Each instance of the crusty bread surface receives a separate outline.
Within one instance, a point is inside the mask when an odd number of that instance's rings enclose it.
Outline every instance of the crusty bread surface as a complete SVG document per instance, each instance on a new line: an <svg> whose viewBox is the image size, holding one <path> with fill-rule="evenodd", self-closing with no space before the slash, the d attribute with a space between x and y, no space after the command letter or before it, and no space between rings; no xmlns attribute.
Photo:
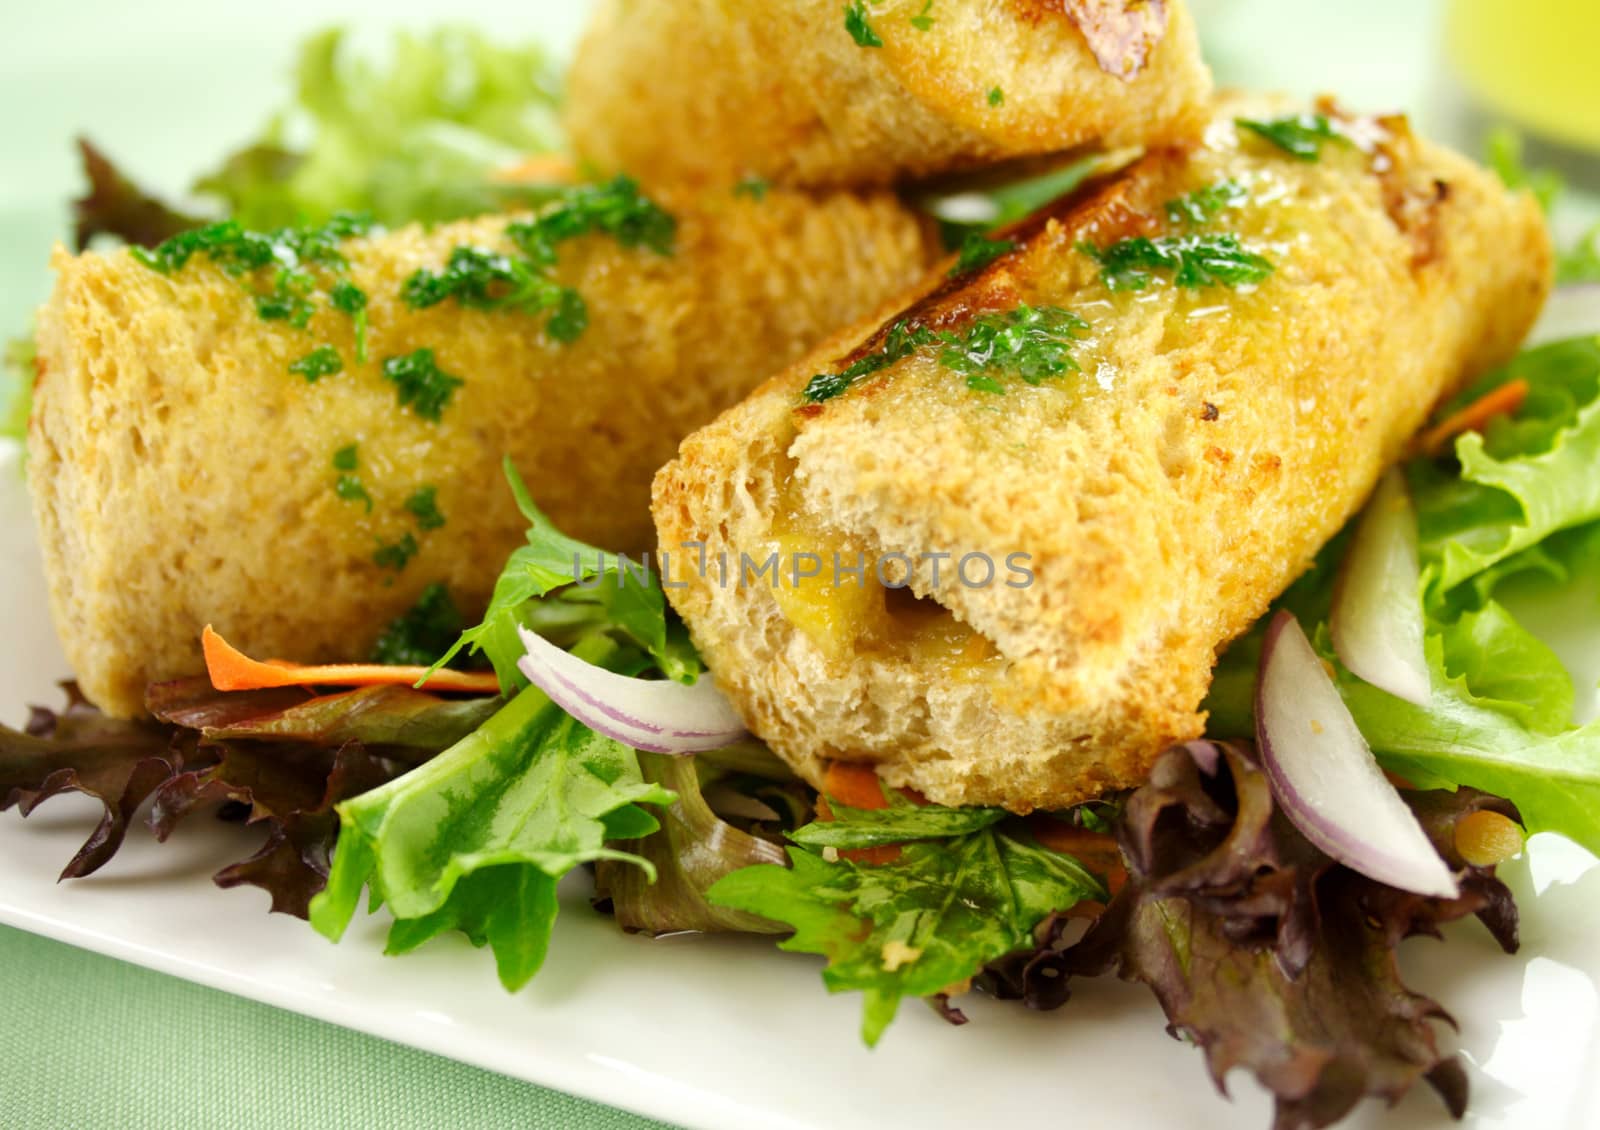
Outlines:
<svg viewBox="0 0 1600 1130"><path fill-rule="evenodd" d="M1154 151L1122 173L1087 187L1014 234L1018 249L955 283L927 283L899 313L839 336L688 439L655 480L655 514L673 585L667 590L711 668L756 733L816 785L829 759L863 762L939 804L1055 808L1140 781L1163 746L1202 733L1201 704L1218 649L1249 627L1356 509L1442 395L1515 351L1549 289L1550 246L1536 205L1461 157L1412 137L1403 119L1334 118L1354 141L1327 142L1318 161L1298 160L1234 125L1251 106L1227 105L1196 148ZM819 404L804 400L807 381L883 348L891 322L950 332L1021 305L1066 307L1088 323L1071 350L1079 370L1030 384L1002 374L1002 393L976 390L940 360L942 344L920 347ZM1143 289L1109 289L1082 244L1204 232L1231 234L1274 266L1259 285L1184 289L1158 270ZM777 580L741 568L741 553L759 564L773 549L876 562L901 552L914 561L908 597L824 568L822 581ZM1199 226L1172 218L1167 202L1223 181L1243 186L1244 196ZM967 554L984 554L1000 567L993 585L962 584L953 567ZM1032 583L1008 588L1005 559L1023 552Z"/></svg>
<svg viewBox="0 0 1600 1130"><path fill-rule="evenodd" d="M603 170L623 170L648 178L729 185L746 176L805 186L881 184L1087 145L1125 146L1167 141L1194 133L1205 120L1210 82L1184 0L1132 5L1119 0L940 0L925 12L923 0L897 0L869 6L868 25L882 46L859 46L836 0L601 0L569 71L565 117L579 155Z"/></svg>
<svg viewBox="0 0 1600 1130"><path fill-rule="evenodd" d="M117 716L140 712L147 683L196 672L199 630L208 622L248 653L310 661L363 659L378 633L432 582L444 582L466 615L476 614L523 527L500 468L511 455L541 505L567 532L613 550L650 543L649 480L680 438L837 327L865 315L918 275L938 251L925 222L887 195L813 197L774 190L759 201L727 194L653 193L679 220L672 256L593 234L561 244L555 277L584 296L589 328L569 345L550 339L543 315L442 305L412 310L401 298L402 283L420 267L438 268L460 244L511 252L504 216L371 236L347 245L351 279L369 294L370 360L354 363L352 319L322 306L305 331L258 317L246 287L200 255L169 276L140 264L127 251L54 256L58 284L38 320L38 370L28 469L54 616L68 657L88 698ZM430 347L441 369L465 382L435 423L401 407L381 361ZM371 506L336 494L335 451L353 443ZM310 383L288 367L319 343L338 348L345 370ZM404 503L420 488L433 487L443 527L424 529ZM373 555L411 535L418 549L403 569L384 568Z"/></svg>

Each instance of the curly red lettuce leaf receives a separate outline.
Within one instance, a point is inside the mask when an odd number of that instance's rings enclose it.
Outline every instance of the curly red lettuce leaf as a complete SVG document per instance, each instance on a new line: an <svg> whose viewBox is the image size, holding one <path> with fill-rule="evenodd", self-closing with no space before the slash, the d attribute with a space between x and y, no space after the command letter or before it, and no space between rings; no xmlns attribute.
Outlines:
<svg viewBox="0 0 1600 1130"><path fill-rule="evenodd" d="M1516 818L1508 803L1468 789L1406 794L1432 840L1461 879L1461 895L1452 901L1415 895L1377 883L1333 862L1305 840L1275 807L1265 775L1242 744L1189 743L1162 756L1148 783L1129 797L1117 833L1130 878L1077 944L1066 944L1064 919L1047 922L1039 948L990 967L987 987L1045 1009L1065 1002L1069 977L1114 973L1152 988L1176 1032L1199 1044L1220 1090L1231 1067L1246 1066L1277 1098L1275 1130L1328 1126L1370 1094L1394 1102L1420 1079L1432 1085L1457 1116L1466 1103L1467 1079L1456 1058L1440 1051L1432 1022L1451 1019L1439 1004L1404 987L1395 961L1398 942L1414 934L1437 935L1442 923L1476 913L1508 952L1516 947L1516 911L1509 891L1488 868L1469 867L1455 848L1455 825L1469 813L1486 809Z"/></svg>
<svg viewBox="0 0 1600 1130"><path fill-rule="evenodd" d="M0 725L0 812L15 806L24 818L47 799L70 791L93 797L104 807L99 823L61 873L63 880L93 874L116 853L139 806L197 756L193 736L163 725L106 718L68 684L66 706L58 711L35 707L23 732Z"/></svg>
<svg viewBox="0 0 1600 1130"><path fill-rule="evenodd" d="M74 246L77 251L86 250L97 236L108 235L130 245L152 247L175 235L204 223L204 219L180 212L138 184L118 168L106 154L87 138L79 137L77 142L87 185L84 195L73 200Z"/></svg>
<svg viewBox="0 0 1600 1130"><path fill-rule="evenodd" d="M152 685L146 698L153 720L108 719L67 684L68 703L60 712L36 708L24 732L0 727L0 810L15 806L25 816L49 797L74 790L101 801L102 819L62 873L63 879L89 875L113 858L141 806L150 803L149 826L162 841L192 812L242 807L249 823L265 828L266 838L256 852L213 876L220 887L255 884L271 894L272 910L306 917L310 899L325 887L338 823L334 805L390 781L468 734L499 705L499 700L450 700L397 686L318 696L300 687L229 693L215 691L204 678Z"/></svg>

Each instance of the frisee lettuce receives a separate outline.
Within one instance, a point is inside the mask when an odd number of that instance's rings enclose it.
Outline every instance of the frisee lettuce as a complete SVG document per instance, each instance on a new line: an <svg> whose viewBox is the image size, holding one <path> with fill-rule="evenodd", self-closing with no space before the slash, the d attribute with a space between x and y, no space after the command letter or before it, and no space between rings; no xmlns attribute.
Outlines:
<svg viewBox="0 0 1600 1130"><path fill-rule="evenodd" d="M1550 647L1514 616L1500 596L1510 578L1563 580L1578 563L1593 560L1600 541L1600 490L1593 470L1600 458L1600 337L1583 337L1530 349L1441 408L1441 416L1511 379L1527 381L1529 393L1518 411L1456 441L1454 461L1416 459L1406 467L1418 515L1432 700L1427 707L1413 706L1364 683L1336 664L1325 626L1343 541L1336 538L1311 571L1275 603L1296 613L1338 672L1340 690L1381 763L1423 788L1471 786L1505 797L1518 807L1530 831L1554 831L1600 853L1600 722L1575 725L1572 675ZM1258 632L1234 643L1220 663L1208 703L1214 736L1248 734ZM1588 608L1591 638L1600 638L1600 600Z"/></svg>
<svg viewBox="0 0 1600 1130"><path fill-rule="evenodd" d="M1555 342L1526 352L1457 399L1469 400L1513 378L1527 381L1530 394L1516 414L1491 420L1484 433L1468 432L1454 444L1459 472L1420 459L1409 466L1409 477L1417 509L1430 603L1436 603L1464 582L1559 531L1600 519L1600 477L1592 472L1600 462L1600 335Z"/></svg>
<svg viewBox="0 0 1600 1130"><path fill-rule="evenodd" d="M342 29L329 29L305 41L296 67L296 102L274 118L259 140L235 154L195 185L198 192L221 199L233 216L249 227L271 227L322 220L341 210L362 209L390 227L413 221L441 221L497 210L516 189L494 181L490 175L533 154L559 149L556 74L541 47L530 44L507 44L465 27L442 27L423 34L398 34L386 66L353 55ZM296 134L309 135L308 144L296 145Z"/></svg>
<svg viewBox="0 0 1600 1130"><path fill-rule="evenodd" d="M311 901L310 920L319 933L338 941L354 914L363 888L394 917L386 952L403 953L442 933L459 929L476 945L491 946L501 982L511 991L521 988L542 965L556 916L557 880L580 864L606 859L632 863L654 874L644 857L607 846L607 841L642 837L656 830L660 822L640 805L670 805L675 794L644 779L634 751L579 724L534 687L525 688L473 733L435 758L390 783L339 805L340 834L326 890ZM632 663L624 646L597 634L573 648L576 656L605 667Z"/></svg>

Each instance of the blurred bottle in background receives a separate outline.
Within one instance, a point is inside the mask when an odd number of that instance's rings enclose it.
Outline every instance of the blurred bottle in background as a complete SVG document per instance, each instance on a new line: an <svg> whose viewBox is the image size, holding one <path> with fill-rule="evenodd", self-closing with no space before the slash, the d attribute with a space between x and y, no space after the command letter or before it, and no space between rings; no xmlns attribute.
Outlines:
<svg viewBox="0 0 1600 1130"><path fill-rule="evenodd" d="M1450 0L1445 10L1444 49L1461 136L1480 142L1495 128L1510 127L1522 135L1528 164L1554 167L1575 187L1600 191L1600 0Z"/></svg>

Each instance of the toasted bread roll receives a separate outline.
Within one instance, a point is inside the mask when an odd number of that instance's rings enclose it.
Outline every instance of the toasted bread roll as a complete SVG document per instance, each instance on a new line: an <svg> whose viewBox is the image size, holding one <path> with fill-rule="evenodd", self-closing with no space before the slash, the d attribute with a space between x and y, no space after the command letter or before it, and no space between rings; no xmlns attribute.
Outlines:
<svg viewBox="0 0 1600 1130"><path fill-rule="evenodd" d="M855 22L837 0L602 0L569 72L565 123L581 155L604 170L624 170L645 177L728 185L746 176L805 186L878 184L1091 144L1134 145L1171 140L1194 133L1205 121L1210 81L1184 0L1128 4L1120 0L936 0L896 0L857 6L865 22Z"/></svg>
<svg viewBox="0 0 1600 1130"><path fill-rule="evenodd" d="M408 609L429 582L444 582L466 615L475 614L524 528L501 472L502 456L512 456L543 507L569 532L609 548L650 544L649 479L683 436L839 326L863 316L918 276L938 250L923 221L886 196L812 198L777 191L758 202L723 193L700 200L655 194L678 221L673 255L594 234L561 243L554 278L584 297L589 326L569 345L551 338L544 313L462 308L454 299L416 310L402 300L402 286L418 268L440 268L459 245L512 252L505 216L354 240L344 246L351 280L368 294L369 362L355 362L353 320L322 302L306 330L260 318L245 285L269 286L271 274L233 278L201 254L166 276L121 252L55 256L58 284L38 323L38 377L30 440L30 480L58 630L87 696L118 716L139 712L147 683L196 671L199 630L209 622L247 652L315 661L363 657L390 619ZM381 362L427 348L441 371L463 382L436 414L400 405L402 384L384 377ZM321 342L340 353L344 370L311 382L288 367ZM333 456L353 444L356 466L341 471Z"/></svg>
<svg viewBox="0 0 1600 1130"><path fill-rule="evenodd" d="M675 607L752 728L816 784L829 758L875 764L884 778L942 803L1057 808L1140 780L1163 745L1202 733L1201 703L1217 650L1248 627L1360 504L1437 400L1465 377L1510 355L1534 318L1548 287L1550 252L1538 208L1462 158L1412 138L1402 120L1334 119L1347 138L1323 142L1319 161L1294 158L1223 114L1197 149L1162 151L1050 208L1013 235L1018 247L979 271L925 293L892 319L837 339L686 440L655 481L655 512ZM1066 350L1077 371L1048 371ZM983 326L1007 328L1008 340L986 340ZM757 575L774 552L780 568Z"/></svg>

